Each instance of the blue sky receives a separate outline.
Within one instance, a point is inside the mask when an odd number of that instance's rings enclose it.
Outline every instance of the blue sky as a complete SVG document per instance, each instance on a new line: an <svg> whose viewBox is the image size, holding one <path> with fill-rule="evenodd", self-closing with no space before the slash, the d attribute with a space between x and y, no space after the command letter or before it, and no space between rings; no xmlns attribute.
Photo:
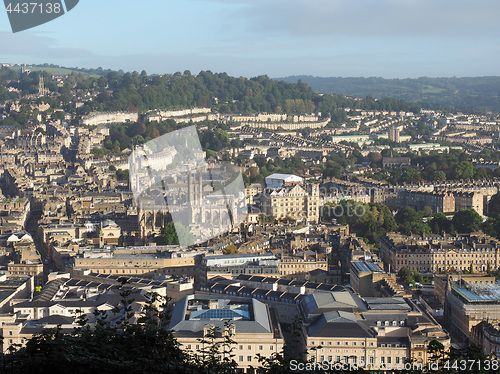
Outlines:
<svg viewBox="0 0 500 374"><path fill-rule="evenodd" d="M13 35L5 12L0 11L0 62L29 63L55 63L63 66L96 67L140 71L144 69L149 73L172 73L189 69L193 73L205 70L249 77L264 74L274 77L302 74L320 76L379 76L387 78L473 76L500 75L500 1L496 0L197 0L151 0L141 1L119 0L80 0L79 4L69 13L51 22Z"/></svg>

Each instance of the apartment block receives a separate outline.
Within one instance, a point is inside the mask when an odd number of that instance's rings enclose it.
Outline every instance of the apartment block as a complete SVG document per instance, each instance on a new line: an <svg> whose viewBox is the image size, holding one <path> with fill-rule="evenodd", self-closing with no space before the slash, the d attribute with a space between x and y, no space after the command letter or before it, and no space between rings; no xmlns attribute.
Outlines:
<svg viewBox="0 0 500 374"><path fill-rule="evenodd" d="M444 319L445 325L450 333L456 337L458 341L466 343L473 341L472 329L482 321L486 321L497 326L500 322L500 286L497 284L487 284L489 283L473 284L460 280L459 281L449 284L446 292L444 308Z"/></svg>
<svg viewBox="0 0 500 374"><path fill-rule="evenodd" d="M386 267L391 267L392 271L397 272L403 267L407 267L412 270L416 270L422 273L438 273L442 271L463 271L472 269L476 272L485 272L488 268L497 269L500 265L500 242L496 239L482 233L447 235L443 237L433 234L416 235L408 236L393 233L389 233L380 239L380 256Z"/></svg>

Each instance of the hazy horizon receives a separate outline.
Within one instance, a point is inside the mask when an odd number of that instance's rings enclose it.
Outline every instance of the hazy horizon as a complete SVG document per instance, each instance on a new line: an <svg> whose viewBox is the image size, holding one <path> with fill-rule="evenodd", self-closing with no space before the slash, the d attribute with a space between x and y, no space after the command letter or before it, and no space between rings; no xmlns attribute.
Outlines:
<svg viewBox="0 0 500 374"><path fill-rule="evenodd" d="M296 77L298 78L302 77L323 78L329 79L327 78L349 79L353 78L358 79L381 79L392 80L390 79L398 80L413 79L428 78L453 79L472 78L495 77L500 77L500 74L496 75L459 76L430 76L408 77L404 77L388 78L380 76L319 76L308 74L294 74L286 76L272 76L265 73L260 75L266 75L273 79L279 79ZM21 66L23 65L30 66L37 66L47 64L57 65L58 67L66 69L96 69L100 67L104 70L110 70L117 71L122 70L126 73L135 71L140 73L143 69L130 70L116 69L100 66L66 66L55 63L43 62L39 63L17 62L8 62L2 61L0 64L5 64ZM226 73L231 76L236 77L244 77L250 79L258 76L259 75L248 76L240 75L238 76L230 74L224 71L214 71L210 69L203 69L199 71L190 71L192 75L196 75L203 71L210 71L213 73ZM154 74L162 75L173 74L180 72L182 73L188 69L180 69L182 70L159 73L153 73L146 71L149 75Z"/></svg>
<svg viewBox="0 0 500 374"><path fill-rule="evenodd" d="M185 70L223 72L236 76L252 77L266 74L271 77L285 77L293 75L309 75L323 77L382 77L387 79L429 77L472 77L500 75L500 47L498 43L500 26L495 17L500 12L500 2L492 0L473 2L462 0L444 0L439 2L428 0L413 1L380 0L374 3L361 0L188 0L181 2L152 0L145 4L128 0L99 2L95 0L85 0L67 14L41 26L15 34L11 32L6 12L0 12L0 60L10 63L54 63L62 66L97 67L162 74Z"/></svg>

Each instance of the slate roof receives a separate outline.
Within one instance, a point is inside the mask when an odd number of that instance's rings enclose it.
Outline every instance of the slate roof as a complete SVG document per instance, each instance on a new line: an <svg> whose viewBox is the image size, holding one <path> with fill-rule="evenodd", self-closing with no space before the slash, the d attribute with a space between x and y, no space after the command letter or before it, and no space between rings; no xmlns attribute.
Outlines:
<svg viewBox="0 0 500 374"><path fill-rule="evenodd" d="M308 336L313 337L343 337L348 338L352 337L361 338L370 338L374 336L372 332L369 329L358 322L354 314L349 312L336 311L334 312L328 312L321 315L307 327Z"/></svg>
<svg viewBox="0 0 500 374"><path fill-rule="evenodd" d="M362 301L358 296L348 292L320 292L304 296L302 300L302 305L304 310L307 315L324 313L330 311L360 311L364 310Z"/></svg>
<svg viewBox="0 0 500 374"><path fill-rule="evenodd" d="M224 329L224 321L218 320L193 320L185 319L189 301L196 299L210 300L215 298L205 295L190 295L175 303L172 313L172 317L169 325L169 329L177 333L199 334L203 334L204 328L207 324ZM272 333L267 306L261 302L255 299L251 299L249 307L251 311L250 315L254 317L249 320L234 320L230 323L235 327L236 333Z"/></svg>

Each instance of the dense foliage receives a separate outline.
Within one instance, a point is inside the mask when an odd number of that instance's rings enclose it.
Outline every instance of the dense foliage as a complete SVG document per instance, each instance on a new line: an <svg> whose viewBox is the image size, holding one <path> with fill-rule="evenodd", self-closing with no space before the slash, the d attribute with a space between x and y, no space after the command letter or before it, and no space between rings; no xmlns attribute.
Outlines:
<svg viewBox="0 0 500 374"><path fill-rule="evenodd" d="M500 169L493 171L488 168L476 168L470 160L470 156L463 152L454 150L449 153L419 155L409 152L403 155L410 157L413 165L396 168L389 170L379 170L370 175L375 179L393 184L415 183L426 182L438 182L448 180L488 179L500 177ZM378 167L382 166L382 160L380 157L375 163L369 157L364 160L370 161L373 166ZM495 157L489 152L484 152L484 156L488 157L487 161L494 161ZM390 155L390 151L386 149L382 154L384 157ZM483 152L477 156L483 156ZM399 154L392 154L395 156Z"/></svg>
<svg viewBox="0 0 500 374"><path fill-rule="evenodd" d="M454 108L463 111L491 110L496 112L500 112L500 104L498 98L500 94L500 77L493 77L435 78L423 77L416 79L388 79L372 77L368 78L349 78L331 77L327 78L307 76L292 76L284 78L277 78L290 82L296 82L300 80L308 84L315 90L319 92L335 94L343 94L364 97L370 95L376 98L391 97L418 103L426 107L450 110Z"/></svg>
<svg viewBox="0 0 500 374"><path fill-rule="evenodd" d="M412 271L407 267L403 267L399 270L398 275L398 276L407 286L413 285L417 282L420 283L424 281L424 279L422 275L416 270Z"/></svg>
<svg viewBox="0 0 500 374"><path fill-rule="evenodd" d="M341 224L348 224L351 230L366 238L372 243L377 244L382 236L387 232L392 232L397 230L397 225L391 212L384 204L375 204L371 203L367 204L358 202L344 200L335 205L329 204L322 208L322 217L326 219L334 219Z"/></svg>
<svg viewBox="0 0 500 374"><path fill-rule="evenodd" d="M133 315L131 292L123 288L121 293L122 299L120 306L110 312L119 318L115 324L107 312L95 310L94 314L97 320L95 328L90 328L87 316L81 315L77 320L79 326L72 331L62 331L61 328L47 329L29 339L24 347L11 347L9 355L4 356L4 372L17 373L87 373L91 372L112 373L123 371L132 373L155 372L162 373L181 372L169 369L188 362L188 357L180 348L172 333L166 327L169 319L168 314L163 312L165 301L158 295L152 293L142 315L135 324L130 322ZM158 302L160 308L154 307Z"/></svg>
<svg viewBox="0 0 500 374"><path fill-rule="evenodd" d="M427 233L431 232L431 228L427 224L423 222L423 216L430 216L430 209L424 211L418 212L412 208L407 206L397 212L395 219L398 224L398 231L406 235Z"/></svg>
<svg viewBox="0 0 500 374"><path fill-rule="evenodd" d="M190 243L194 241L194 238L188 228L179 223L176 225L170 221L165 224L161 231L160 235L155 238L157 245L179 245L180 241L184 243Z"/></svg>
<svg viewBox="0 0 500 374"><path fill-rule="evenodd" d="M341 108L377 109L382 110L401 110L419 112L419 106L395 99L376 100L372 98L360 100L339 95L321 95L315 92L305 83L291 83L273 80L266 76L255 77L250 79L242 77L232 77L225 73L213 73L209 71L202 71L197 75L193 75L189 72L161 75L149 75L144 71L127 73L98 69L71 73L59 87L51 78L51 74L45 71L35 71L29 74L20 75L12 69L2 68L0 72L0 99L14 99L18 97L18 93L9 93L7 88L11 87L21 91L23 95L37 93L39 75L44 76L45 87L61 95L57 98L49 96L37 99L48 103L54 108L62 107L67 112L82 115L97 111L137 111L142 112L155 109L173 109L199 107L209 107L221 113L238 113L247 114L259 112L297 114L317 112L332 114L334 121L345 121L345 113ZM86 91L96 95L95 99L89 100L85 96ZM74 102L82 100L82 105L76 108ZM23 126L24 122L15 121Z"/></svg>

